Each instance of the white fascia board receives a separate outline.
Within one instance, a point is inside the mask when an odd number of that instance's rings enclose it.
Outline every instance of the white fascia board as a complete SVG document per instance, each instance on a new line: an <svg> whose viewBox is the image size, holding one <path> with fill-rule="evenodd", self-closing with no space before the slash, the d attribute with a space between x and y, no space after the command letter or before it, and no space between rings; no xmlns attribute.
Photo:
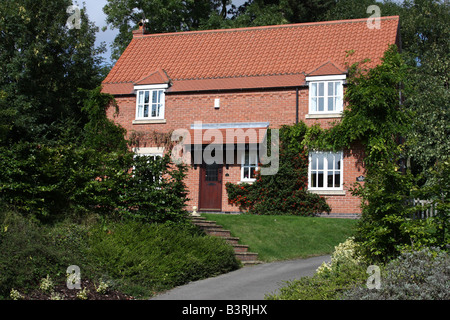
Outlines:
<svg viewBox="0 0 450 320"><path fill-rule="evenodd" d="M306 82L319 81L323 81L340 80L344 80L346 79L346 75L344 74L340 75L334 75L320 76L316 76L306 77Z"/></svg>
<svg viewBox="0 0 450 320"><path fill-rule="evenodd" d="M135 85L134 88L135 91L140 90L149 90L162 89L166 89L170 86L167 84L155 84L151 85Z"/></svg>

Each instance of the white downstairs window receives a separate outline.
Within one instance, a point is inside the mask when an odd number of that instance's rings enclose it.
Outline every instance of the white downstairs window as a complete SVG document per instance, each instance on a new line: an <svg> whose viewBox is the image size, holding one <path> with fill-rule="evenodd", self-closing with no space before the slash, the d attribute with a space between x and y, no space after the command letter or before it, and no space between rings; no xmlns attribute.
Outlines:
<svg viewBox="0 0 450 320"><path fill-rule="evenodd" d="M246 150L246 151L242 153L241 172L241 181L246 182L252 182L256 180L256 172L258 169L258 154L256 150Z"/></svg>
<svg viewBox="0 0 450 320"><path fill-rule="evenodd" d="M339 152L335 153L331 152L309 152L309 184L308 189L313 190L343 190L343 152Z"/></svg>

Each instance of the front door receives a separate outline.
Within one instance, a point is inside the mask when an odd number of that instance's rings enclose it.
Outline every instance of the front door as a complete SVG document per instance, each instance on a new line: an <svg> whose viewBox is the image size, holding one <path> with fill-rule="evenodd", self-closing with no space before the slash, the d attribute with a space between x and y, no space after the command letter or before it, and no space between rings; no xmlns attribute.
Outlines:
<svg viewBox="0 0 450 320"><path fill-rule="evenodd" d="M200 169L200 180L199 203L199 210L206 211L221 211L222 207L222 173L223 165L214 163L210 165L203 163Z"/></svg>

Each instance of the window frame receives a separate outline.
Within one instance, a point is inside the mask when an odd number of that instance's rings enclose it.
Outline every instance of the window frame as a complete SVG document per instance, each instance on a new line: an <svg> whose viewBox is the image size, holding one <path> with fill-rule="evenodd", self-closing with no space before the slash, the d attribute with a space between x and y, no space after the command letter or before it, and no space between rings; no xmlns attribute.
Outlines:
<svg viewBox="0 0 450 320"><path fill-rule="evenodd" d="M256 178L250 178L250 170L251 168L255 168L255 174L259 169L258 165L259 163L258 154L257 150L244 150L241 155L241 175L240 173L241 182L252 182L256 181ZM246 168L249 169L249 178L245 178L244 176L244 172ZM246 157L247 153L249 156L249 162L247 165L245 162ZM255 163L253 164L250 160L250 156L256 157L253 159Z"/></svg>
<svg viewBox="0 0 450 320"><path fill-rule="evenodd" d="M309 114L339 114L343 112L343 89L344 81L339 79L331 79L329 80L318 80L309 82ZM332 98L334 106L333 110L328 110L329 102L329 98ZM319 109L319 98L323 98L323 109L321 112ZM333 91L334 91L332 95L329 94L329 84L333 82ZM319 86L323 83L323 95L319 95ZM316 94L314 97L312 94L313 90L311 86L316 85ZM317 99L316 104L316 110L313 110L313 100L315 97ZM335 87L336 82L339 86Z"/></svg>
<svg viewBox="0 0 450 320"><path fill-rule="evenodd" d="M135 120L148 120L157 119L162 120L165 116L165 89L143 89L137 90L136 97L136 109ZM154 104L157 108L159 104L159 115L156 116L152 116L152 111ZM158 94L160 92L159 99L156 103L152 101L154 93L156 93L158 100ZM148 107L148 116L146 117L144 116L144 112L146 104ZM145 95L147 91L149 94L149 98L148 103L145 103ZM140 103L140 96L142 92L144 101ZM140 107L142 104L142 117L140 114Z"/></svg>
<svg viewBox="0 0 450 320"><path fill-rule="evenodd" d="M337 152L317 151L310 151L309 154L308 177L308 189L312 191L343 191L344 171L344 156L342 151ZM335 165L336 161L334 159L333 165L333 169L328 169L328 155L339 155L341 161L339 170L336 170ZM312 162L313 154L321 155L323 158L323 168L324 169L320 170L317 165L317 169L313 170ZM328 174L331 170L333 177L333 182L335 178L336 172L338 172L340 177L339 187L328 187ZM317 180L316 187L312 187L312 174L314 171L317 172ZM322 171L323 171L323 187L319 187L318 178L319 180L319 171Z"/></svg>

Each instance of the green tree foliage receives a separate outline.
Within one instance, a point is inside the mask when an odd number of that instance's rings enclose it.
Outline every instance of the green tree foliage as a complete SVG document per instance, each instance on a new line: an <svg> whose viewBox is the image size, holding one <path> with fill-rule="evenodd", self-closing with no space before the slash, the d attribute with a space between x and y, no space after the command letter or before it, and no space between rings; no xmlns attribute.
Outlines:
<svg viewBox="0 0 450 320"><path fill-rule="evenodd" d="M301 142L307 130L307 126L301 121L299 124L291 126L283 126L280 130L280 144L279 167L278 172L274 175L261 175L260 171L256 171L256 181L252 184L235 184L227 183L226 187L228 195L229 203L237 205L242 210L248 210L249 213L263 215L289 215L314 216L324 212L330 213L331 209L323 198L318 195L307 192L308 170L308 157L307 152Z"/></svg>
<svg viewBox="0 0 450 320"><path fill-rule="evenodd" d="M99 55L105 48L95 48L95 33L97 29L89 20L85 12L81 11L81 29L68 29L65 24L69 16L65 9L72 4L70 0L46 0L37 2L30 0L20 0L16 1L0 1L0 9L2 16L0 20L0 111L1 144L20 141L48 141L57 139L61 132L61 128L67 127L67 122L76 123L84 121L78 102L77 88L94 89L101 80L101 59Z"/></svg>
<svg viewBox="0 0 450 320"><path fill-rule="evenodd" d="M136 156L133 162L133 170L127 178L121 191L123 193L120 199L119 206L121 214L144 222L164 222L168 221L177 222L183 221L187 214L185 207L187 199L187 190L184 180L187 169L186 165L180 164L174 167L171 163L170 155L166 154L164 157L155 159L148 156Z"/></svg>

